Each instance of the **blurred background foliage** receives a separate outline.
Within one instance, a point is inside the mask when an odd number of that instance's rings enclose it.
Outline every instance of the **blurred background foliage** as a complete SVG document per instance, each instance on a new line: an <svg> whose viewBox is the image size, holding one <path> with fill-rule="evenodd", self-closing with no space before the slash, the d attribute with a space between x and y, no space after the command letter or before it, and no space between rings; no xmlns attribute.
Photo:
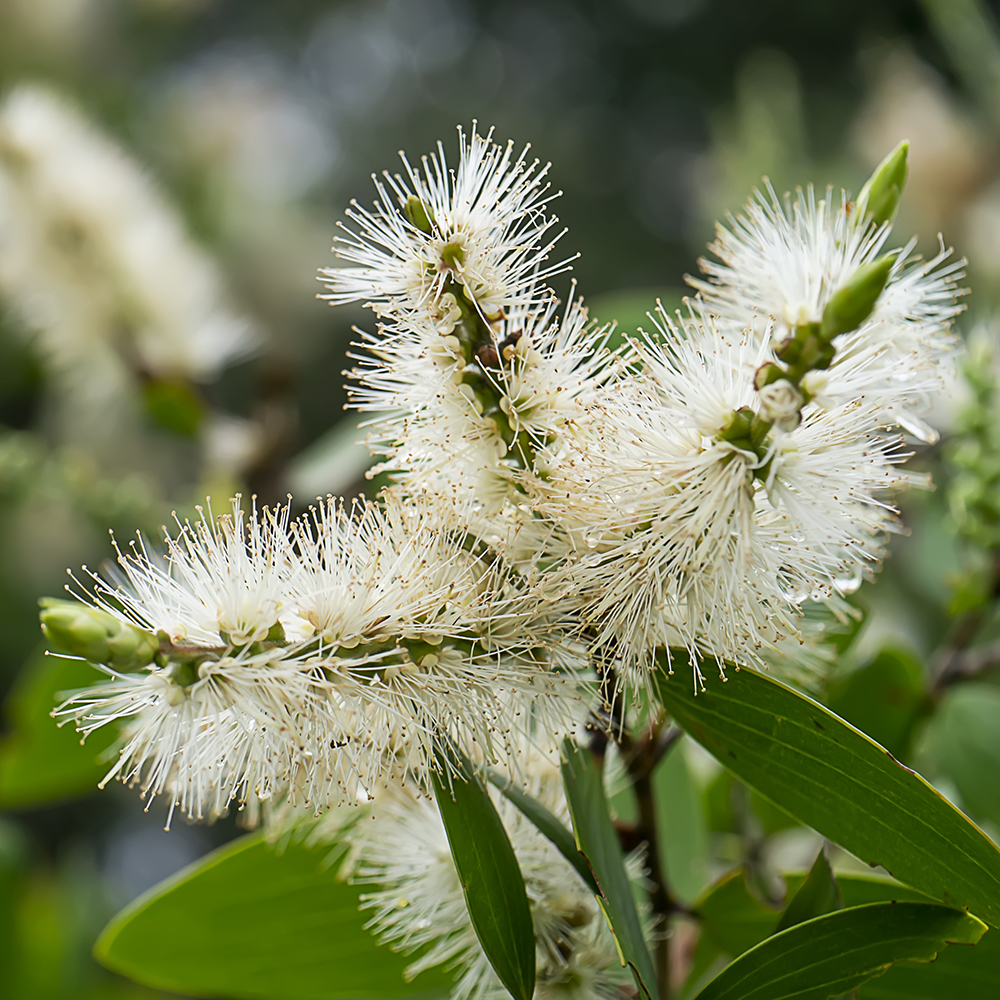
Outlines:
<svg viewBox="0 0 1000 1000"><path fill-rule="evenodd" d="M1000 44L995 6L962 0L324 0L0 0L0 630L0 687L4 694L0 760L0 992L13 998L122 998L154 995L100 970L88 952L106 918L137 894L238 832L237 818L163 832L164 809L116 786L96 791L113 746L57 729L48 716L58 694L94 679L87 665L44 656L38 641L36 600L63 587L65 568L108 558L107 528L127 542L213 494L217 507L238 490L267 502L363 491L367 454L343 409L345 352L362 314L316 302L315 268L329 262L330 239L348 199L370 200L370 174L442 142L451 156L456 124L476 119L552 163L568 252L581 251L573 271L596 316L634 331L657 297L674 308L718 217L738 209L765 174L778 191L809 182L855 189L898 139L911 139L911 174L896 230L933 254L939 233L969 260L966 372L933 414L943 442L918 452L913 464L933 474L938 489L903 499L907 527L878 583L859 590L860 627L835 637L841 655L817 691L831 707L925 774L997 837L1000 830L1000 388ZM667 864L680 899L691 900L731 865L746 865L748 880L730 883L749 907L782 895L781 871L809 865L818 839L686 743L656 775L666 800ZM675 946L705 968L727 944L677 933ZM624 788L613 799L624 835L635 805ZM64 175L45 175L45 155L62 164Z"/></svg>

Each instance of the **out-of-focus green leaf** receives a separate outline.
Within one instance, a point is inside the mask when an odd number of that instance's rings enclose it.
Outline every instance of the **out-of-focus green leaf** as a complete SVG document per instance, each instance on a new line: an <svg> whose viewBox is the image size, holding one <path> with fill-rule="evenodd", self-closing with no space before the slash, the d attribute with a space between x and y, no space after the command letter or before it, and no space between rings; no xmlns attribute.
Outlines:
<svg viewBox="0 0 1000 1000"><path fill-rule="evenodd" d="M843 903L838 886L832 872L825 850L820 850L805 880L792 897L777 924L776 933L785 930L798 924L843 908Z"/></svg>
<svg viewBox="0 0 1000 1000"><path fill-rule="evenodd" d="M651 999L657 995L655 971L647 948L624 864L621 846L610 817L601 775L593 755L589 750L576 747L568 738L563 744L561 769L578 848L587 859L601 891L597 899L615 939L623 964L629 964L641 992Z"/></svg>
<svg viewBox="0 0 1000 1000"><path fill-rule="evenodd" d="M907 759L916 724L929 707L923 664L916 656L904 650L888 648L883 650L865 667L837 678L830 686L827 702L830 709L878 742L898 759Z"/></svg>
<svg viewBox="0 0 1000 1000"><path fill-rule="evenodd" d="M692 908L701 921L703 935L711 939L722 952L734 957L748 950L773 933L781 914L780 910L766 904L749 890L744 869L738 868L723 876L694 903Z"/></svg>
<svg viewBox="0 0 1000 1000"><path fill-rule="evenodd" d="M190 385L183 381L153 378L146 381L143 386L144 396L148 411L155 421L165 428L183 436L194 436L202 424L204 405L202 400Z"/></svg>
<svg viewBox="0 0 1000 1000"><path fill-rule="evenodd" d="M975 944L987 930L985 924L967 913L932 903L897 902L871 904L845 909L801 923L771 937L736 959L698 994L698 1000L824 1000L846 993L882 973L894 963L905 961L932 962L947 944Z"/></svg>
<svg viewBox="0 0 1000 1000"><path fill-rule="evenodd" d="M984 683L963 683L948 690L922 735L920 756L936 771L944 773L953 781L961 796L964 808L973 816L1000 824L1000 688Z"/></svg>
<svg viewBox="0 0 1000 1000"><path fill-rule="evenodd" d="M577 847L573 833L563 825L557 817L541 803L516 786L504 776L490 770L488 775L490 782L530 820L543 835L553 843L576 870L587 885L595 894L600 892L589 865Z"/></svg>
<svg viewBox="0 0 1000 1000"><path fill-rule="evenodd" d="M666 869L666 877L673 892L683 902L690 902L704 889L707 878L708 837L701 797L689 771L682 741L680 745L674 746L653 773L652 781L660 854Z"/></svg>
<svg viewBox="0 0 1000 1000"><path fill-rule="evenodd" d="M54 801L93 790L110 767L105 757L118 736L113 725L97 731L82 746L79 735L71 724L59 727L50 715L63 693L92 684L101 678L93 666L81 661L46 655L40 649L24 667L4 705L10 731L0 742L0 807L12 808Z"/></svg>
<svg viewBox="0 0 1000 1000"><path fill-rule="evenodd" d="M531 914L522 873L507 833L485 787L475 775L455 775L449 785L436 773L432 778L437 802L464 894L471 921L484 952L501 981L515 1000L531 1000L535 987L535 940Z"/></svg>
<svg viewBox="0 0 1000 1000"><path fill-rule="evenodd" d="M367 917L358 910L361 889L337 880L330 848L292 843L279 853L256 834L226 845L151 889L116 916L102 933L95 947L96 957L109 968L149 986L198 996L255 1000L339 1000L345 998L389 998L450 988L449 978L435 968L407 983L403 972L411 960L380 945L364 926Z"/></svg>
<svg viewBox="0 0 1000 1000"><path fill-rule="evenodd" d="M670 677L663 670L657 675L660 696L667 710L681 726L732 771L795 817L871 865L882 865L897 878L950 905L967 908L994 925L1000 924L1000 849L918 774L900 765L886 750L819 704L775 680L751 670L733 671L727 683L715 682L696 698L683 670Z"/></svg>

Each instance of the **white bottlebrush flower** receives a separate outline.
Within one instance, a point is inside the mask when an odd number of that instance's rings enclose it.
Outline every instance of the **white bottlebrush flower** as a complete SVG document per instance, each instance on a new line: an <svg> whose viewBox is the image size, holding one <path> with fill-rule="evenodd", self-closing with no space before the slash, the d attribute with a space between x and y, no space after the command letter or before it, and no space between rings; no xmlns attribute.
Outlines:
<svg viewBox="0 0 1000 1000"><path fill-rule="evenodd" d="M78 693L59 711L85 732L126 719L123 758L111 772L154 796L166 794L190 816L216 815L234 799L252 804L280 792L291 801L318 809L366 797L386 773L420 776L429 764L437 738L444 736L493 758L508 751L517 729L539 718L555 730L565 729L577 694L572 662L537 608L537 601L508 570L465 549L465 539L432 513L389 499L385 509L366 504L350 512L332 500L289 526L287 511L242 514L236 502L231 516L183 524L162 558L143 543L120 555L121 572L110 582L95 577L94 603L103 611L159 637L160 655L140 673L111 674L110 681Z"/></svg>
<svg viewBox="0 0 1000 1000"><path fill-rule="evenodd" d="M606 347L611 328L593 325L575 287L560 317L556 300L550 299L542 306L516 307L491 330L468 363L459 350L447 351L435 329L365 336L366 355L358 355L359 366L351 373L357 384L348 388L352 403L360 409L379 413L367 443L388 458L377 470L390 469L415 492L470 496L493 511L527 487L524 474L534 473L537 449L565 432L585 414L586 402L614 374L613 356Z"/></svg>
<svg viewBox="0 0 1000 1000"><path fill-rule="evenodd" d="M353 847L349 867L355 881L372 885L362 905L374 913L369 927L383 941L407 953L426 946L428 950L409 967L411 974L442 964L455 970L456 982L451 994L453 1000L502 1000L507 994L481 949L470 920L442 821L433 800L397 790L375 802L373 819L360 818L345 832ZM635 987L630 972L620 964L616 946L592 892L557 850L518 809L491 788L491 792L524 875L536 940L536 1000L618 1000ZM522 746L517 756L526 791L540 801L567 826L570 820L556 763L536 748ZM638 875L638 859L630 860L632 875Z"/></svg>
<svg viewBox="0 0 1000 1000"><path fill-rule="evenodd" d="M557 220L544 214L551 195L545 177L548 168L527 160L528 147L515 157L512 142L502 147L492 141L492 130L483 137L474 130L468 138L460 128L458 168L450 169L441 143L436 153L422 160L423 172L401 155L404 173L374 178L379 200L370 211L354 202L346 214L356 228L337 238L335 252L355 267L322 269L321 275L330 292L323 296L335 305L358 301L372 306L378 315L398 325L430 326L446 337L469 309L487 323L501 319L505 313L545 291L537 279L565 268L563 264L543 266L555 242L549 231Z"/></svg>
<svg viewBox="0 0 1000 1000"><path fill-rule="evenodd" d="M693 654L760 665L763 651L797 632L796 618L803 601L829 599L851 590L876 570L884 553L883 535L894 526L894 512L885 499L886 491L907 482L895 466L901 459L896 440L881 433L879 408L860 400L827 410L807 403L799 425L785 433L776 427L759 453L725 437L736 410L759 407L753 374L768 355L767 343L748 333L734 336L691 316L673 321L660 311L660 341L648 337L635 344L635 356L644 373L610 386L566 460L554 467L541 510L568 525L581 553L557 575L577 584L585 620L601 643L613 644L628 664L645 661L656 646L684 646Z"/></svg>
<svg viewBox="0 0 1000 1000"><path fill-rule="evenodd" d="M751 329L780 343L797 325L819 322L832 295L861 267L885 253L890 227L873 227L843 192L839 198L830 189L819 199L811 186L781 200L769 185L766 194L758 192L740 215L717 227L716 239L709 247L715 258L699 262L708 280L688 279L717 321L736 330ZM806 387L833 405L863 395L882 398L886 409L902 416L901 425L920 436L934 436L916 420L906 420L907 409L924 407L929 393L941 387L941 366L955 351L957 340L949 328L960 308L955 301L964 262L949 262L950 251L943 249L928 262L912 256L915 240L899 250L888 281L870 316L858 329L835 339L837 354L829 371L811 373Z"/></svg>
<svg viewBox="0 0 1000 1000"><path fill-rule="evenodd" d="M71 104L47 89L35 85L16 88L0 106L0 288L19 311L29 329L35 330L57 370L80 381L121 363L121 354L145 373L160 378L211 379L224 364L252 348L253 340L247 321L236 313L227 297L217 266L188 238L180 218L144 172L117 144L94 128Z"/></svg>

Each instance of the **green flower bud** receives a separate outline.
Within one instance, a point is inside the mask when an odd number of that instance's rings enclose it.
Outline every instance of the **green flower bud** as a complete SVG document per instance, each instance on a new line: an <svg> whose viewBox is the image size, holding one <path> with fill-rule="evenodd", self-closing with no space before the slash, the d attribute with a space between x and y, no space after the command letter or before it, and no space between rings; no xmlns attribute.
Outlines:
<svg viewBox="0 0 1000 1000"><path fill-rule="evenodd" d="M150 663L159 649L159 643L153 635L122 622L107 612L73 601L44 598L41 602L40 622L42 631L48 641L62 651L125 672L138 670Z"/></svg>
<svg viewBox="0 0 1000 1000"><path fill-rule="evenodd" d="M750 407L742 407L733 413L727 425L719 432L719 439L723 441L735 442L749 442L751 428L755 413Z"/></svg>
<svg viewBox="0 0 1000 1000"><path fill-rule="evenodd" d="M403 207L404 214L409 222L418 229L428 235L432 233L433 225L425 204L416 195L410 195Z"/></svg>
<svg viewBox="0 0 1000 1000"><path fill-rule="evenodd" d="M895 216L908 174L908 160L909 140L904 140L883 160L863 187L858 197L858 205L864 205L865 213L878 225L891 221Z"/></svg>
<svg viewBox="0 0 1000 1000"><path fill-rule="evenodd" d="M833 294L824 310L820 327L820 337L827 342L839 335L857 329L870 315L888 280L895 258L895 254L888 254L859 268L846 283Z"/></svg>
<svg viewBox="0 0 1000 1000"><path fill-rule="evenodd" d="M754 379L754 386L758 391L762 389L766 386L786 377L785 371L779 366L771 362L766 362L757 369Z"/></svg>

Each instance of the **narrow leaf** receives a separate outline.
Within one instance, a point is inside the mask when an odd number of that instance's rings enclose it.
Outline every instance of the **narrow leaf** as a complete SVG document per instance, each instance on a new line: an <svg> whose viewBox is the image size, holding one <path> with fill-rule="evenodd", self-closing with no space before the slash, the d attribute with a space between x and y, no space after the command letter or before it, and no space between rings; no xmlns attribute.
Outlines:
<svg viewBox="0 0 1000 1000"><path fill-rule="evenodd" d="M117 915L103 932L95 947L95 955L105 966L148 986L189 995L247 1000L349 1000L353 998L387 998L450 989L450 977L435 968L407 983L403 971L414 960L380 945L364 925L368 917L359 911L361 889L337 880L329 846L312 848L293 843L279 854L256 834L225 845L150 890Z"/></svg>
<svg viewBox="0 0 1000 1000"><path fill-rule="evenodd" d="M537 829L551 842L570 863L579 874L589 888L597 895L600 891L587 860L578 849L573 833L549 810L540 802L517 787L505 776L489 771L488 776L491 783L534 824Z"/></svg>
<svg viewBox="0 0 1000 1000"><path fill-rule="evenodd" d="M871 865L882 865L896 878L949 905L973 911L994 926L1000 926L1000 851L975 825L916 773L899 764L884 748L816 702L773 679L751 670L732 672L727 683L717 682L695 697L688 677L657 674L660 698L668 712L692 736L740 778L807 825Z"/></svg>
<svg viewBox="0 0 1000 1000"><path fill-rule="evenodd" d="M523 877L507 833L486 789L476 776L455 774L449 785L436 773L432 778L437 802L464 894L471 921L485 954L505 987L516 1000L531 1000L535 986L535 940L531 914Z"/></svg>
<svg viewBox="0 0 1000 1000"><path fill-rule="evenodd" d="M827 1000L848 992L884 972L895 963L905 961L932 962L947 944L976 944L987 929L983 923L969 914L934 903L876 903L854 907L809 920L771 937L736 959L698 994L698 1000Z"/></svg>
<svg viewBox="0 0 1000 1000"><path fill-rule="evenodd" d="M776 932L780 932L805 921L843 908L841 895L827 858L825 850L821 849L818 854L812 867L805 880L788 904L777 925Z"/></svg>
<svg viewBox="0 0 1000 1000"><path fill-rule="evenodd" d="M563 744L561 769L578 848L587 859L600 890L598 900L617 944L622 963L629 965L641 991L650 999L657 995L655 970L643 936L642 929L624 864L622 850L610 816L600 771L590 750L576 747L568 738Z"/></svg>

